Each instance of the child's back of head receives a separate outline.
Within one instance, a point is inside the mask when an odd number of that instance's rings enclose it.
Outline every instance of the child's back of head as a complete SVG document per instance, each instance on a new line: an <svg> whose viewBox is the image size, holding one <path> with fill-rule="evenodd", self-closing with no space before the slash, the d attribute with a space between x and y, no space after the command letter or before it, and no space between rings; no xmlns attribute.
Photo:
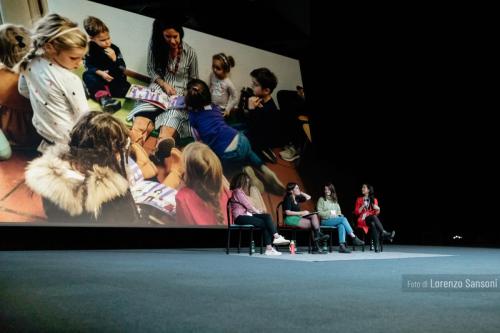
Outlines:
<svg viewBox="0 0 500 333"><path fill-rule="evenodd" d="M220 225L225 221L219 205L219 197L222 190L222 179L223 175L221 162L217 156L206 144L199 142L194 142L189 144L184 148L183 155L183 162L185 166L185 178L186 186L192 189L206 202L213 208L217 220Z"/></svg>
<svg viewBox="0 0 500 333"><path fill-rule="evenodd" d="M211 104L211 96L209 88L205 82L201 80L197 79L193 79L188 83L186 92L185 101L186 106L191 109L196 110L201 109L206 106Z"/></svg>
<svg viewBox="0 0 500 333"><path fill-rule="evenodd" d="M68 159L70 159L77 163L82 170L92 170L93 165L107 166L123 175L125 171L123 165L128 147L129 143L127 127L119 120L110 114L98 111L90 111L82 116L75 125L70 134L69 149ZM117 159L117 155L120 155L120 160Z"/></svg>
<svg viewBox="0 0 500 333"><path fill-rule="evenodd" d="M11 24L0 25L0 63L11 69L28 53L31 43L31 39L30 32L24 27Z"/></svg>

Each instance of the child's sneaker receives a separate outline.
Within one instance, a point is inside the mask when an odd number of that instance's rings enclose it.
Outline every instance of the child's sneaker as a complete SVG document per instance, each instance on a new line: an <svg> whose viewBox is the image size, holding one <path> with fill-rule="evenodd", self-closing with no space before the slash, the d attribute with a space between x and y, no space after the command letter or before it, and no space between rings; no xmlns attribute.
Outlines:
<svg viewBox="0 0 500 333"><path fill-rule="evenodd" d="M277 256L282 255L282 253L278 251L274 248L270 249L272 250L267 250L266 248L265 255L270 256Z"/></svg>
<svg viewBox="0 0 500 333"><path fill-rule="evenodd" d="M103 111L108 112L113 112L118 111L121 107L121 102L112 98L108 96L104 96L100 98L100 103L103 109Z"/></svg>
<svg viewBox="0 0 500 333"><path fill-rule="evenodd" d="M283 237L284 236L279 235L279 237L274 239L273 242L274 245L287 245L291 242Z"/></svg>
<svg viewBox="0 0 500 333"><path fill-rule="evenodd" d="M293 146L288 146L287 149L280 152L280 155L283 160L291 162L299 158L300 158L300 154L298 152Z"/></svg>

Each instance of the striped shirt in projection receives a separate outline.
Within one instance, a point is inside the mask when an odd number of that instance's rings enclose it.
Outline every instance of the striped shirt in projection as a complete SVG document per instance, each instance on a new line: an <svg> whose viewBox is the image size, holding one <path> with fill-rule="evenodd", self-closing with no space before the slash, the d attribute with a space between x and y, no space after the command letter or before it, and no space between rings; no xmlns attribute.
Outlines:
<svg viewBox="0 0 500 333"><path fill-rule="evenodd" d="M164 74L158 72L155 68L153 62L153 55L150 47L147 66L148 74L151 78L151 83L149 87L152 91L159 92L163 92L162 88L155 81L159 77L176 89L176 95L184 95L188 82L192 79L198 78L198 65L197 56L195 50L185 42L182 42L182 51L179 60L169 58ZM155 118L155 128L159 128L163 126L174 128L177 130L181 138L187 137L192 135L189 125L187 111L174 109L165 111L147 102L138 102L134 108L127 117L127 120L130 121L137 115L141 113L150 113L157 114Z"/></svg>
<svg viewBox="0 0 500 333"><path fill-rule="evenodd" d="M153 58L151 48L149 49L147 66L148 74L151 78L152 86L156 85L158 89L162 89L155 83L154 83L157 78L161 78L173 87L176 91L176 95L184 95L189 80L198 78L198 63L196 54L193 48L185 42L182 42L182 52L178 64L176 64L176 59L171 59L169 56L167 67L163 76L154 69Z"/></svg>

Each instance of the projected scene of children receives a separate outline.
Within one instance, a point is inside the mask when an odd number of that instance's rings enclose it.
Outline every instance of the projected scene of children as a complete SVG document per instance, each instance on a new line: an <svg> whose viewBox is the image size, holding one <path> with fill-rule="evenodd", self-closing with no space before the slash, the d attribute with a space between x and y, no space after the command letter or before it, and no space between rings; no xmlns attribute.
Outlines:
<svg viewBox="0 0 500 333"><path fill-rule="evenodd" d="M105 18L115 15L112 8L88 2L77 15L65 11L64 2L53 1L61 6L61 14L47 14L30 29L7 23L0 26L0 104L1 110L0 157L0 222L67 223L153 226L185 226L228 227L227 207L230 200L234 211L244 210L243 214L273 214L276 206L287 195L287 183L302 183L296 167L304 150L311 142L298 61L183 28L183 20L171 16L154 20L143 17L142 41L131 46L121 31L115 31Z"/></svg>

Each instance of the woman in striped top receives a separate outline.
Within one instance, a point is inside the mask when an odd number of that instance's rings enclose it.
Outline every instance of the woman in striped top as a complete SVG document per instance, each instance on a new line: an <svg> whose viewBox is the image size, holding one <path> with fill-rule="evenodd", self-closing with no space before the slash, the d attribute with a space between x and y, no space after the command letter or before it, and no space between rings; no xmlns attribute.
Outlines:
<svg viewBox="0 0 500 333"><path fill-rule="evenodd" d="M180 23L161 19L156 19L153 24L153 29L147 63L148 74L151 78L150 89L170 95L184 95L188 81L198 77L198 63L196 54L193 48L183 41L184 32ZM151 104L143 102L139 102L128 116L129 120L133 119L133 127L131 133L131 137L134 142L143 143L154 128L159 128L158 145L163 140L171 146L175 145L174 136L178 134L182 139L191 135L189 126L188 115L185 110L173 109L163 110Z"/></svg>

